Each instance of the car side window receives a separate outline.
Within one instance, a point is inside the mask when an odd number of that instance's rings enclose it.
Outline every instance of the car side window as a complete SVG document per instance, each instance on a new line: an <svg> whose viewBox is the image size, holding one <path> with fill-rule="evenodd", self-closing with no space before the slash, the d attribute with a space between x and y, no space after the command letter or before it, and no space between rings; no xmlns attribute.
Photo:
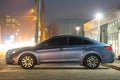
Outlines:
<svg viewBox="0 0 120 80"><path fill-rule="evenodd" d="M84 39L83 41L83 45L89 45L93 44L91 41L87 40Z"/></svg>
<svg viewBox="0 0 120 80"><path fill-rule="evenodd" d="M82 38L74 37L69 37L69 45L82 45L83 43L83 39Z"/></svg>
<svg viewBox="0 0 120 80"><path fill-rule="evenodd" d="M67 37L57 37L59 38L54 38L49 40L46 44L49 46L47 47L58 47L56 46L60 47L58 46L63 46L67 45Z"/></svg>

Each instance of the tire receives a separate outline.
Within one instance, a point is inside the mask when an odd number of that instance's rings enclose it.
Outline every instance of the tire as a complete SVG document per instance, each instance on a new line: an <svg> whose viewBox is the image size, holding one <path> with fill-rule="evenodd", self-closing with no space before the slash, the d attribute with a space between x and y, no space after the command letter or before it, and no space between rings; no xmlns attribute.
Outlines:
<svg viewBox="0 0 120 80"><path fill-rule="evenodd" d="M97 55L93 54L86 56L84 60L84 62L83 62L85 67L91 69L95 69L99 67L100 63L100 59Z"/></svg>
<svg viewBox="0 0 120 80"><path fill-rule="evenodd" d="M22 68L27 69L31 69L35 66L36 62L36 59L33 55L29 54L25 54L21 56L19 60L19 62Z"/></svg>

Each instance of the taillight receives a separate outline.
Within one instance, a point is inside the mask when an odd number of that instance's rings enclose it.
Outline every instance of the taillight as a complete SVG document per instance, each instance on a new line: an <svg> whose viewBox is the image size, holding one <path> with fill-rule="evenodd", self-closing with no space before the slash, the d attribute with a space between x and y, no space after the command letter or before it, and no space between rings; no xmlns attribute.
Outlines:
<svg viewBox="0 0 120 80"><path fill-rule="evenodd" d="M108 50L113 50L111 46L103 46Z"/></svg>

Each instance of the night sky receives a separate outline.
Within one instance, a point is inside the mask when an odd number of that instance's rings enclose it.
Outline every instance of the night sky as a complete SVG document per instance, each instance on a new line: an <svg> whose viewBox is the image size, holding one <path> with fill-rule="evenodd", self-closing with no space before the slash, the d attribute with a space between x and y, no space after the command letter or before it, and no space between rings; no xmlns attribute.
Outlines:
<svg viewBox="0 0 120 80"><path fill-rule="evenodd" d="M105 12L105 11L110 9L118 5L120 5L120 0L45 0L46 6L46 14L48 15L46 15L49 19L53 19L53 18L55 19L66 18L64 19L69 18L77 18L85 20L90 20L88 19L94 18L95 14L98 12Z"/></svg>
<svg viewBox="0 0 120 80"><path fill-rule="evenodd" d="M66 23L73 22L79 23L80 22L85 22L91 19L93 19L96 13L99 12L103 13L111 9L112 8L117 6L120 5L120 0L45 0L45 20L47 23L54 22ZM30 9L34 7L34 0L0 0L0 13L9 15L14 16L22 16L27 15L27 13ZM68 26L67 24L64 25Z"/></svg>
<svg viewBox="0 0 120 80"><path fill-rule="evenodd" d="M93 18L94 18L95 13L100 12L105 12L105 11L110 9L118 5L120 5L120 0L45 0L45 14L47 19L58 19L63 18L61 19L70 18L80 18L86 20ZM14 16L20 16L25 15L27 11L31 9L33 6L34 8L34 0L0 0L0 13L1 13Z"/></svg>

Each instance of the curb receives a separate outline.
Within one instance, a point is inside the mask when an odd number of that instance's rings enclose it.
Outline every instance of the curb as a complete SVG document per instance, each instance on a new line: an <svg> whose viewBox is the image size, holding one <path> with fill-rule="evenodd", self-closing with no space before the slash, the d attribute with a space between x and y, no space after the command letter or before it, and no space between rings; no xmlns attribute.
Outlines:
<svg viewBox="0 0 120 80"><path fill-rule="evenodd" d="M114 65L106 64L102 64L102 66L110 67L110 68L120 71L120 67L118 67Z"/></svg>

